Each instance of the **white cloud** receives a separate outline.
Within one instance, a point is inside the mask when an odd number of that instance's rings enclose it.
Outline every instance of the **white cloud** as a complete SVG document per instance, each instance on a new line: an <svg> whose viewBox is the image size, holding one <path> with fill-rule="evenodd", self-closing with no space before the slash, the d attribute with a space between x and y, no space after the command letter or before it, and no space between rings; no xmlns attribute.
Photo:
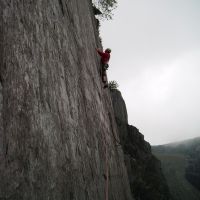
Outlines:
<svg viewBox="0 0 200 200"><path fill-rule="evenodd" d="M198 87L200 84L200 60L200 28L199 24L200 14L200 1L194 0L189 1L187 0L154 0L150 1L146 0L121 0L113 22L105 22L102 26L102 34L104 46L113 48L108 76L109 74L109 80L117 80L127 105L129 119L129 123L137 126L145 136L146 140L154 144L166 143L174 140L200 136L200 91Z"/></svg>

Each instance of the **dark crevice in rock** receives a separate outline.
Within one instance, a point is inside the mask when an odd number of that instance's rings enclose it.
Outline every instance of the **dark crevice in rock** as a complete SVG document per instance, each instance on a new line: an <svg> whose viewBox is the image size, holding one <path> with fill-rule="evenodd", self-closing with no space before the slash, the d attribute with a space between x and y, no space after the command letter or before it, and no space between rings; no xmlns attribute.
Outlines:
<svg viewBox="0 0 200 200"><path fill-rule="evenodd" d="M64 7L63 0L58 0L59 2L60 7L63 15L65 14L64 9L63 5Z"/></svg>

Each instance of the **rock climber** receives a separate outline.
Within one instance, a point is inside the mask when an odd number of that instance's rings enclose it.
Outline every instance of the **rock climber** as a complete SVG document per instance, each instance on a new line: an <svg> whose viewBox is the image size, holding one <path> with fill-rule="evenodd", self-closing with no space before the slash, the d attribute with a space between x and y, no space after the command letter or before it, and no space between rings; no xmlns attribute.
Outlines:
<svg viewBox="0 0 200 200"><path fill-rule="evenodd" d="M102 81L104 84L104 88L107 88L108 86L107 76L106 71L108 69L109 65L108 65L110 58L111 49L109 48L108 47L105 51L105 52L100 51L102 50L96 49L98 53L101 57L101 75Z"/></svg>

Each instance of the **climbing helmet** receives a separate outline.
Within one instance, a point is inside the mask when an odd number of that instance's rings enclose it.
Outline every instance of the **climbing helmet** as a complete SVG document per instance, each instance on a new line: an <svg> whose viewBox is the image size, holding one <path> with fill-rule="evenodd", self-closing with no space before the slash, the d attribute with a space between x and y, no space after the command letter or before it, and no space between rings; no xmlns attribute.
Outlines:
<svg viewBox="0 0 200 200"><path fill-rule="evenodd" d="M105 51L105 52L110 53L111 53L111 49L109 48L108 47Z"/></svg>

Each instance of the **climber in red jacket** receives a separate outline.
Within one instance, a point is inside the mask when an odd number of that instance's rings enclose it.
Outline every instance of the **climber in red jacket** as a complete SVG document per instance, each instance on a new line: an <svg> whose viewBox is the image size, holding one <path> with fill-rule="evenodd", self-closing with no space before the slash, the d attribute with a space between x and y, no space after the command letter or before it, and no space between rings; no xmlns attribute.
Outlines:
<svg viewBox="0 0 200 200"><path fill-rule="evenodd" d="M98 49L96 49L98 53L101 57L101 67L102 65L101 74L102 80L105 85L104 84L104 88L107 88L108 86L107 76L106 71L107 70L109 66L108 63L110 59L110 57L111 49L108 48L104 51L106 52L103 52Z"/></svg>

